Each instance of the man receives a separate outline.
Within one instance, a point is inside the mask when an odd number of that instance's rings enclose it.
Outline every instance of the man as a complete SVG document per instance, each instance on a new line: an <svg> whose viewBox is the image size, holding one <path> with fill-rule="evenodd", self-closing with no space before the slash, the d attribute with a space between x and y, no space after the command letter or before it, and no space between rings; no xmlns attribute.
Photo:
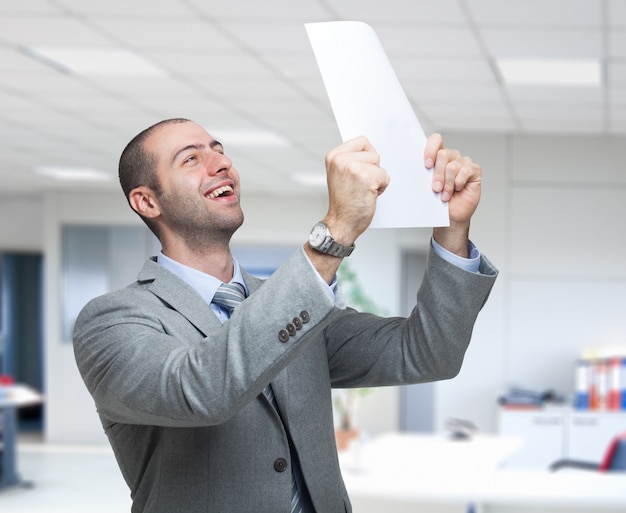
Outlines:
<svg viewBox="0 0 626 513"><path fill-rule="evenodd" d="M481 168L456 150L444 149L440 135L428 138L424 163L433 170L433 189L449 202L450 226L433 230L433 247L416 308L409 318L382 318L345 308L335 288L335 271L372 220L377 198L390 182L376 152L364 136L347 142L326 154L329 207L322 224L316 225L309 240L265 282L250 276L234 261L228 244L243 221L239 176L220 144L200 126L188 120L174 119L150 127L130 141L120 158L120 181L129 203L159 238L163 251L144 265L135 284L91 301L78 316L73 340L79 369L96 404L103 425L131 493L134 512L290 513L293 499L297 511L328 513L351 511L340 473L334 439L331 387L380 386L450 378L458 374L477 314L486 300L497 272L469 241L469 223L480 197ZM247 298L232 311L219 299L222 283L237 283Z"/></svg>

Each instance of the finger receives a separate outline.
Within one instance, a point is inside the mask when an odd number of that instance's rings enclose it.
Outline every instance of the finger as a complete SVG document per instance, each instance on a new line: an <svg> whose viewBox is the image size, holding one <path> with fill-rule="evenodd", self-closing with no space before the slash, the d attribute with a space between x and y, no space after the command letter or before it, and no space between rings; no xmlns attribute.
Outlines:
<svg viewBox="0 0 626 513"><path fill-rule="evenodd" d="M455 191L457 192L462 190L469 183L480 179L482 171L481 167L475 163L468 157L462 157L450 164L458 167L455 178Z"/></svg>
<svg viewBox="0 0 626 513"><path fill-rule="evenodd" d="M427 169L430 169L434 167L438 151L444 148L443 143L443 138L441 134L435 133L427 138L425 147L424 156L424 164Z"/></svg>
<svg viewBox="0 0 626 513"><path fill-rule="evenodd" d="M371 162L374 154L375 156L375 163L378 164L379 158L378 154L373 146L365 136L361 136L345 141L345 142L329 151L326 155L326 162L329 163L339 155L346 153L360 153L362 152L367 155L363 158Z"/></svg>
<svg viewBox="0 0 626 513"><path fill-rule="evenodd" d="M352 139L350 139L344 142L343 146L345 146L352 151L376 151L372 144L370 142L368 138L364 136L359 136Z"/></svg>
<svg viewBox="0 0 626 513"><path fill-rule="evenodd" d="M441 194L442 201L449 201L454 194L462 191L470 184L480 182L482 170L480 166L476 164L468 157L460 157L446 165L446 183L444 189Z"/></svg>
<svg viewBox="0 0 626 513"><path fill-rule="evenodd" d="M452 149L441 149L437 152L434 169L432 185L433 191L442 193L442 201L448 201L455 189L454 183L459 169L459 164L454 162L460 157L459 151Z"/></svg>
<svg viewBox="0 0 626 513"><path fill-rule="evenodd" d="M345 186L355 190L357 186L363 190L376 191L377 195L382 194L387 187L390 181L390 177L387 171L379 166L368 162L363 162L351 160L347 162L339 179Z"/></svg>
<svg viewBox="0 0 626 513"><path fill-rule="evenodd" d="M379 180L377 191L379 197L384 191L385 191L388 186L390 182L390 177L386 170L382 168L379 168L380 171Z"/></svg>

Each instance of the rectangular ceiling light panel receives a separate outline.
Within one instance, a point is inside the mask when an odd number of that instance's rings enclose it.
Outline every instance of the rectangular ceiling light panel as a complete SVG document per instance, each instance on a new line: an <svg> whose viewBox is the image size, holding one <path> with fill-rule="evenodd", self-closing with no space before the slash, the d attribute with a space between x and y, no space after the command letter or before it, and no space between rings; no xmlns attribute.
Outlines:
<svg viewBox="0 0 626 513"><path fill-rule="evenodd" d="M587 60L517 59L498 59L497 65L501 75L507 85L569 86L600 86L602 81L601 64L596 60Z"/></svg>
<svg viewBox="0 0 626 513"><path fill-rule="evenodd" d="M136 54L128 51L115 49L97 49L62 47L28 47L24 49L25 53L55 68L65 72L80 75L115 76L165 76L165 71Z"/></svg>

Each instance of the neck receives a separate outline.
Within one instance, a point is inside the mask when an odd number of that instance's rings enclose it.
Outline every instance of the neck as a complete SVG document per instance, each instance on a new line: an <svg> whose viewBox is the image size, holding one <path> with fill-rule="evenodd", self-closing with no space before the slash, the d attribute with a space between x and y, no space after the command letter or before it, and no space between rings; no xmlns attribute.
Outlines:
<svg viewBox="0 0 626 513"><path fill-rule="evenodd" d="M234 267L232 259L232 254L228 245L216 247L212 246L203 250L195 249L191 249L187 247L173 244L162 244L162 250L163 254L172 259L182 264L215 277L227 284L232 279L234 272Z"/></svg>

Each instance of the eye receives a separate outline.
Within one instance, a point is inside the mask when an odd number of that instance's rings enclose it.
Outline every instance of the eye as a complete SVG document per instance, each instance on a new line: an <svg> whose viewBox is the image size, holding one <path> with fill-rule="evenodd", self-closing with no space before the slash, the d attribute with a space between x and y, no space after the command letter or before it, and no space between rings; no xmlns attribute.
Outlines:
<svg viewBox="0 0 626 513"><path fill-rule="evenodd" d="M198 159L197 155L193 154L188 156L183 160L183 164L187 164L196 162Z"/></svg>

